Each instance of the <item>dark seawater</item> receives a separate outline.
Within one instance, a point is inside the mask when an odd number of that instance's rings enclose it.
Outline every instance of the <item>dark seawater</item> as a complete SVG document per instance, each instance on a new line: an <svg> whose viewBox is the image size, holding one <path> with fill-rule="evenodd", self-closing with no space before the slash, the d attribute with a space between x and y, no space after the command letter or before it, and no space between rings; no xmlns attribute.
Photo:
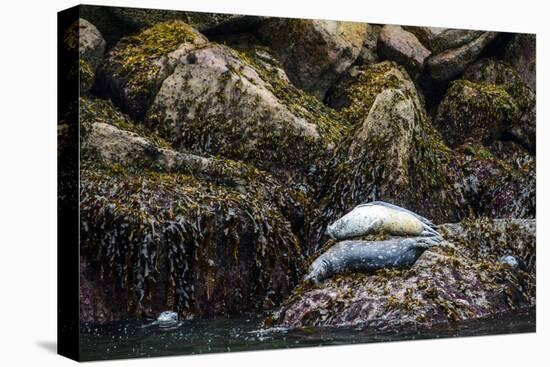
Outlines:
<svg viewBox="0 0 550 367"><path fill-rule="evenodd" d="M428 330L404 329L387 331L380 331L350 327L343 328L329 327L320 327L293 329L280 329L260 330L259 326L265 315L251 314L232 318L223 317L182 321L179 327L172 329L163 329L155 325L150 325L151 321L134 321L122 322L105 326L82 326L81 331L81 360L94 360L210 353L304 347L426 339L534 332L536 327L535 316L535 308L504 314L489 318L465 321L451 326L437 326Z"/></svg>

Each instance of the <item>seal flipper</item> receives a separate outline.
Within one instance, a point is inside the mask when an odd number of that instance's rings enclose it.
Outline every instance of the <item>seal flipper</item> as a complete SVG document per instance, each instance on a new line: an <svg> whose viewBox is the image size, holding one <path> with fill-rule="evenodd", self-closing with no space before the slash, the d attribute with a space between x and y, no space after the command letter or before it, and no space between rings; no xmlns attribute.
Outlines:
<svg viewBox="0 0 550 367"><path fill-rule="evenodd" d="M428 237L418 237L420 238L415 238L415 242L414 246L420 248L428 249L429 248L434 247L439 245L441 241L442 240Z"/></svg>

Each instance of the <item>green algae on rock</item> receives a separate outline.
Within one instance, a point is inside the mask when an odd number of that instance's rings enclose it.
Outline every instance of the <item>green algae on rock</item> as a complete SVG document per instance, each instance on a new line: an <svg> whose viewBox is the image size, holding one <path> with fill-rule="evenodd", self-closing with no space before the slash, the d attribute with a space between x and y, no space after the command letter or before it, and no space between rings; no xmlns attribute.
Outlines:
<svg viewBox="0 0 550 367"><path fill-rule="evenodd" d="M436 119L436 124L449 145L456 146L469 142L478 143L490 143L499 138L503 132L511 127L520 116L516 101L501 87L496 85L475 83L465 80L458 80L451 83L445 97L438 107Z"/></svg>
<svg viewBox="0 0 550 367"><path fill-rule="evenodd" d="M114 48L110 50L101 69L103 86L112 96L117 104L134 118L142 119L145 115L162 82L171 72L177 59L193 48L206 44L208 40L192 27L181 21L169 21L163 23L159 23L134 35L121 39Z"/></svg>

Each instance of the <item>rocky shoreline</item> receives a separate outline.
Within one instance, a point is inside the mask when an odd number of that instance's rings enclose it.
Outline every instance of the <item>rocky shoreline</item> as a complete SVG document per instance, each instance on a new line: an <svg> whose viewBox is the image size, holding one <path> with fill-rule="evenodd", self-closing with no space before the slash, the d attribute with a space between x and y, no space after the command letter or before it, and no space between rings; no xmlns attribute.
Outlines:
<svg viewBox="0 0 550 367"><path fill-rule="evenodd" d="M67 72L67 79L78 77L81 93L78 105L67 106L66 117L59 120L59 143L79 123L70 117L78 110L81 136L81 204L80 315L83 323L106 323L130 317L152 317L169 308L185 318L274 309L264 326L367 325L385 328L411 323L423 326L482 317L535 304L536 125L535 46L534 36L422 27L404 27L325 21L146 11L91 6L81 13L82 18L63 34L66 51L78 53L80 62ZM337 276L313 287L300 283L311 261L330 244L325 227L357 205L374 200L383 200L410 209L436 222L446 243L426 252L411 269ZM515 255L527 265L522 270L498 262L503 255Z"/></svg>

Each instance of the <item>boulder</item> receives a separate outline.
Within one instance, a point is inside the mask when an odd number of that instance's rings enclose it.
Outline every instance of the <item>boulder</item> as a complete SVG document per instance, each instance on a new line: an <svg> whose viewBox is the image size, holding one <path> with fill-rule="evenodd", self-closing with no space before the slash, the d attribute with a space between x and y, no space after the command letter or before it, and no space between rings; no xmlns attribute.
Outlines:
<svg viewBox="0 0 550 367"><path fill-rule="evenodd" d="M507 131L513 138L521 144L533 154L536 152L536 98L535 94L523 81L520 75L506 64L502 62L492 59L481 59L468 68L464 73L463 79L486 85L500 87L514 99L519 111L518 118Z"/></svg>
<svg viewBox="0 0 550 367"><path fill-rule="evenodd" d="M444 98L438 106L435 121L445 140L450 146L457 146L468 142L489 144L502 136L503 132L511 128L521 116L515 100L501 87L491 84L474 83L467 80L459 80L452 82Z"/></svg>
<svg viewBox="0 0 550 367"><path fill-rule="evenodd" d="M498 142L489 147L480 145L468 144L455 149L456 161L458 162L461 173L460 180L455 183L455 187L462 192L471 209L476 216L485 216L493 218L535 218L536 199L535 161L523 148L512 141Z"/></svg>
<svg viewBox="0 0 550 367"><path fill-rule="evenodd" d="M464 73L462 79L452 83L437 110L436 117L436 122L446 140L450 145L455 146L469 142L490 144L497 139L511 138L520 143L534 155L536 150L536 99L535 95L514 70L504 63L493 59L481 59L469 67Z"/></svg>
<svg viewBox="0 0 550 367"><path fill-rule="evenodd" d="M172 71L179 58L183 57L189 51L208 42L204 36L188 25L180 21L170 21L159 23L134 35L121 39L114 48L109 51L99 72L99 76L103 93L114 101L124 112L129 113L134 119L143 119L147 111L163 81Z"/></svg>
<svg viewBox="0 0 550 367"><path fill-rule="evenodd" d="M423 70L425 61L431 53L412 33L406 31L399 26L387 25L382 28L379 36L377 48L379 56L384 59L394 61L404 66L412 77L417 77Z"/></svg>
<svg viewBox="0 0 550 367"><path fill-rule="evenodd" d="M402 26L405 30L414 34L422 44L435 54L437 54L443 51L461 46L470 42L482 35L484 31L468 30L433 27Z"/></svg>
<svg viewBox="0 0 550 367"><path fill-rule="evenodd" d="M492 32L484 32L483 34L467 43L454 48L450 48L438 53L433 53L431 57L427 60L427 67L430 77L436 81L442 81L451 79L455 77L465 70L472 62L474 62L488 44L495 39L498 33Z"/></svg>
<svg viewBox="0 0 550 367"><path fill-rule="evenodd" d="M375 200L387 201L410 209L437 222L456 220L464 206L461 193L454 189L455 176L459 174L452 152L443 144L440 136L427 117L421 97L404 69L391 61L354 69L335 86L327 102L339 109L344 121L350 126L347 138L340 144L324 170L323 185L319 194L320 212L314 221L315 247L320 243L327 224L335 220L359 204Z"/></svg>
<svg viewBox="0 0 550 367"><path fill-rule="evenodd" d="M280 302L299 280L303 255L298 236L306 200L301 192L283 186L273 177L248 165L219 158L207 158L175 151L162 138L142 131L142 126L116 110L109 102L82 98L81 102L82 136L80 209L81 217L81 321L103 323L131 317L149 317L171 308L186 317L232 314L272 307Z"/></svg>
<svg viewBox="0 0 550 367"><path fill-rule="evenodd" d="M352 274L332 277L316 286L300 284L280 308L267 317L263 324L268 327L349 326L383 330L411 326L418 328L429 328L439 324L451 325L455 322L475 318L488 317L499 313L535 305L535 220L501 220L480 219L454 224L443 225L438 228L446 240L442 245L432 248L424 253L412 268L395 270L381 269L372 274ZM499 262L502 255L514 255L526 264L525 271Z"/></svg>
<svg viewBox="0 0 550 367"><path fill-rule="evenodd" d="M508 44L505 50L504 61L511 65L517 72L523 80L535 93L536 89L536 35L532 34L516 34Z"/></svg>
<svg viewBox="0 0 550 367"><path fill-rule="evenodd" d="M273 60L265 50L260 50L251 57L221 45L209 45L189 52L184 58L180 58L171 75L164 80L147 115L147 124L156 128L161 135L178 147L196 152L218 155L251 163L284 177L303 177L316 163L318 158L327 154L338 135L338 123L330 119L330 114L319 113L326 110L320 102L299 92L289 85L284 72L275 65L271 64Z"/></svg>
<svg viewBox="0 0 550 367"><path fill-rule="evenodd" d="M102 35L94 25L84 19L80 18L78 22L79 36L79 46L78 44L80 58L86 62L95 70L102 61L105 49L105 41Z"/></svg>
<svg viewBox="0 0 550 367"><path fill-rule="evenodd" d="M257 31L259 39L271 48L294 84L322 100L326 92L336 79L352 65L358 56L364 42L367 31L367 24L350 22L298 19L270 18Z"/></svg>
<svg viewBox="0 0 550 367"><path fill-rule="evenodd" d="M78 52L79 58L78 68L69 71L78 75L81 93L87 93L93 85L96 71L103 58L105 47L105 41L96 27L85 19L81 18L71 25L65 32L63 40L69 52L73 51Z"/></svg>
<svg viewBox="0 0 550 367"><path fill-rule="evenodd" d="M198 12L193 12L169 10L137 8L115 7L108 7L108 11L115 15L120 21L132 27L139 29L148 28L158 23L174 20L182 21L190 25L194 28L200 31L204 31L219 25L223 22L237 18L243 17L239 15Z"/></svg>
<svg viewBox="0 0 550 367"><path fill-rule="evenodd" d="M364 43L358 56L355 62L355 65L368 65L378 63L379 59L377 51L377 44L379 36L382 26L374 24L368 24L367 31Z"/></svg>

